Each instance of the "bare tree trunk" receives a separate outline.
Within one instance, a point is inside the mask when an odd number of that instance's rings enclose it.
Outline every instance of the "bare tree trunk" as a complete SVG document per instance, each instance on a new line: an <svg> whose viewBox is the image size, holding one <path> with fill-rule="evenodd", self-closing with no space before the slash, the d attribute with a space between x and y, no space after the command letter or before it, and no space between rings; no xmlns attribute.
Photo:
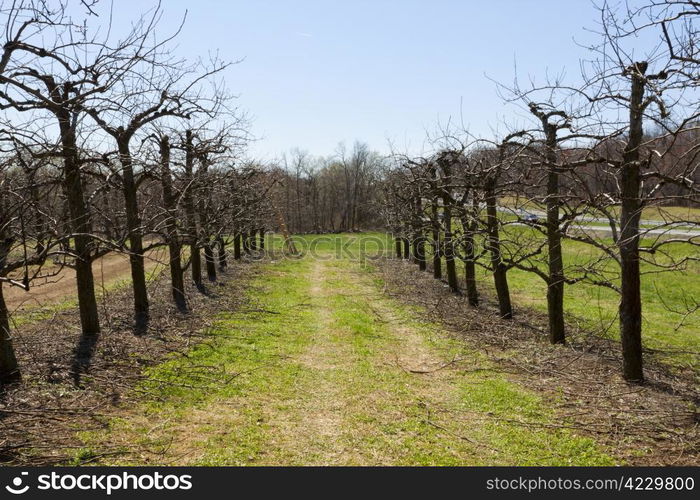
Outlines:
<svg viewBox="0 0 700 500"><path fill-rule="evenodd" d="M425 246L425 238L423 233L422 224L423 217L422 200L420 193L415 199L416 221L416 227L413 235L414 253L414 257L419 267L419 270L424 271L426 270Z"/></svg>
<svg viewBox="0 0 700 500"><path fill-rule="evenodd" d="M193 282L197 288L201 290L203 288L202 277L202 265L200 249L196 242L196 241L190 244L191 262L191 270L192 278Z"/></svg>
<svg viewBox="0 0 700 500"><path fill-rule="evenodd" d="M453 293L461 296L461 291L459 287L457 276L454 252L454 247L452 235L452 220L450 202L445 197L443 200L444 230L444 250L448 285Z"/></svg>
<svg viewBox="0 0 700 500"><path fill-rule="evenodd" d="M234 260L240 260L241 258L241 234L240 232L236 232L234 236Z"/></svg>
<svg viewBox="0 0 700 500"><path fill-rule="evenodd" d="M289 182L288 180L284 183L285 187L285 198L286 214L290 215L290 222L293 226L295 218L291 216L292 212L291 213L290 191ZM243 245L245 250L248 254L247 246L244 240ZM294 229L292 226L292 230Z"/></svg>
<svg viewBox="0 0 700 500"><path fill-rule="evenodd" d="M251 251L256 251L257 249L256 236L256 231L255 229L251 229L249 233L249 239L248 237L249 242L249 246Z"/></svg>
<svg viewBox="0 0 700 500"><path fill-rule="evenodd" d="M28 189L33 208L32 212L32 216L34 220L34 229L36 236L35 250L37 254L42 254L45 248L44 242L48 232L45 216L39 208L40 202L39 184L35 180L36 170L28 167L25 170ZM21 160L21 156L17 159Z"/></svg>
<svg viewBox="0 0 700 500"><path fill-rule="evenodd" d="M319 203L318 186L318 180L315 178L313 178L312 191L312 208L313 226L313 230L316 234L320 233L319 211L318 208Z"/></svg>
<svg viewBox="0 0 700 500"><path fill-rule="evenodd" d="M9 311L4 300L3 291L3 284L0 280L0 384L15 381L20 378L20 373L18 363L16 358L11 335ZM11 239L6 239L0 234L0 271L4 268L6 263L6 259L10 249Z"/></svg>
<svg viewBox="0 0 700 500"><path fill-rule="evenodd" d="M216 265L214 255L214 242L211 235L211 223L210 216L207 209L211 202L211 194L208 176L207 177L209 163L205 153L199 156L200 165L198 171L198 197L196 206L203 235L201 239L204 256L206 273L208 281L213 282L217 281L217 276Z"/></svg>
<svg viewBox="0 0 700 500"><path fill-rule="evenodd" d="M395 245L395 250L397 260L402 258L402 242L400 237L395 237L394 239Z"/></svg>
<svg viewBox="0 0 700 500"><path fill-rule="evenodd" d="M292 254L293 255L297 255L297 250L295 246L294 242L288 230L284 215L282 213L273 203L272 206L278 225L283 237L284 241L284 251Z"/></svg>
<svg viewBox="0 0 700 500"><path fill-rule="evenodd" d="M345 173L345 207L342 216L341 228L344 232L348 230L350 210L351 210L351 199L350 178L347 165L344 165Z"/></svg>
<svg viewBox="0 0 700 500"><path fill-rule="evenodd" d="M207 242L204 246L204 251L205 261L206 267L207 277L210 282L215 282L217 279L216 263L215 262L213 245L211 241L207 241Z"/></svg>
<svg viewBox="0 0 700 500"><path fill-rule="evenodd" d="M462 225L465 231L464 238L465 255L464 257L466 290L469 305L476 307L479 303L479 298L476 280L476 267L475 260L474 237L476 230L476 217L469 218L465 215L462 219Z"/></svg>
<svg viewBox="0 0 700 500"><path fill-rule="evenodd" d="M415 254L418 266L420 271L425 271L427 267L425 251L425 238L421 230L415 237Z"/></svg>
<svg viewBox="0 0 700 500"><path fill-rule="evenodd" d="M507 278L507 269L502 260L501 253L497 213L496 198L493 189L493 180L490 184L486 189L487 223L487 230L488 234L487 243L488 248L491 258L491 264L499 305L500 316L505 319L512 319L512 309Z"/></svg>
<svg viewBox="0 0 700 500"><path fill-rule="evenodd" d="M266 250L265 249L265 230L264 228L260 228L259 233L259 241L258 248L262 251Z"/></svg>
<svg viewBox="0 0 700 500"><path fill-rule="evenodd" d="M358 174L357 169L355 172L353 190L352 198L351 203L351 213L350 228L353 232L357 230L357 205L359 185ZM355 169L360 168L356 164Z"/></svg>
<svg viewBox="0 0 700 500"><path fill-rule="evenodd" d="M548 267L547 299L550 343L555 344L565 344L564 291L564 275L560 228L559 223L560 208L559 191L559 175L556 163L557 159L556 146L556 126L544 122L546 137L547 158L548 166L547 195L546 201L547 215Z"/></svg>
<svg viewBox="0 0 700 500"><path fill-rule="evenodd" d="M137 326L143 326L147 323L149 305L145 273L145 267L143 245L143 237L137 199L137 188L134 175L132 160L127 139L117 139L122 171L122 183L125 206L127 228L129 240L129 256L131 271L135 320Z"/></svg>
<svg viewBox="0 0 700 500"><path fill-rule="evenodd" d="M408 238L402 238L403 246L403 258L407 260L410 259L410 242Z"/></svg>
<svg viewBox="0 0 700 500"><path fill-rule="evenodd" d="M75 132L69 112L61 112L58 118L63 151L64 163L63 187L68 203L74 236L76 259L75 266L78 301L82 332L83 336L93 336L99 334L100 330L98 308L94 287L94 279L92 269L92 261L91 236L92 230L89 212L85 202L84 189L81 176Z"/></svg>
<svg viewBox="0 0 700 500"><path fill-rule="evenodd" d="M164 135L160 142L161 166L161 181L163 196L164 207L167 213L166 226L166 232L168 236L169 264L171 279L171 289L173 300L178 310L183 313L188 311L186 299L184 291L184 279L181 261L181 246L178 233L176 217L176 200L172 188L172 181L170 169L170 145L168 137Z"/></svg>
<svg viewBox="0 0 700 500"><path fill-rule="evenodd" d="M217 239L218 262L220 269L224 270L227 266L226 245L225 238L219 235Z"/></svg>
<svg viewBox="0 0 700 500"><path fill-rule="evenodd" d="M452 173L450 160L442 158L437 160L441 174L437 174L438 169L432 169L431 175L435 177L436 182L439 184L434 187L438 188L442 202L443 230L443 242L442 246L445 258L446 270L448 285L451 291L457 295L461 295L461 291L459 287L456 270L454 244L452 230L452 212L453 200L451 195Z"/></svg>
<svg viewBox="0 0 700 500"><path fill-rule="evenodd" d="M250 255L251 251L249 234L243 233L242 237L242 241L243 251L248 255Z"/></svg>
<svg viewBox="0 0 700 500"><path fill-rule="evenodd" d="M194 157L193 136L191 130L187 130L185 147L186 151L185 164L185 179L187 188L184 195L184 202L189 234L190 260L192 280L195 285L199 290L203 290L202 277L202 268L198 237L197 221L192 190L194 189L194 178L193 173Z"/></svg>
<svg viewBox="0 0 700 500"><path fill-rule="evenodd" d="M296 201L295 220L296 232L301 232L304 230L302 226L302 214L301 201L300 178L300 166L301 165L297 164L296 168L295 187ZM255 238L255 230L251 228L251 247L254 251L256 249Z"/></svg>
<svg viewBox="0 0 700 500"><path fill-rule="evenodd" d="M644 74L646 63L637 63L631 70L630 119L630 129L628 142L623 153L623 161L618 180L621 192L620 236L618 242L621 265L621 300L619 309L624 379L631 381L643 381L643 367L641 333L642 323L642 314L639 254L639 229L642 205L640 200L641 178L639 161L640 157L639 148L643 139L643 120Z"/></svg>
<svg viewBox="0 0 700 500"><path fill-rule="evenodd" d="M20 379L20 373L18 363L14 351L10 329L9 314L3 295L2 286L2 282L0 282L0 384L12 382ZM1 255L2 250L0 247L0 267L2 267L2 260L5 258Z"/></svg>
<svg viewBox="0 0 700 500"><path fill-rule="evenodd" d="M419 261L418 260L418 239L417 234L413 231L410 240L411 249L410 253L411 255L411 259L412 263L417 265Z"/></svg>
<svg viewBox="0 0 700 500"><path fill-rule="evenodd" d="M433 221L432 226L432 239L433 261L433 274L435 279L442 279L442 257L440 237L437 200L433 199L432 204L432 217Z"/></svg>

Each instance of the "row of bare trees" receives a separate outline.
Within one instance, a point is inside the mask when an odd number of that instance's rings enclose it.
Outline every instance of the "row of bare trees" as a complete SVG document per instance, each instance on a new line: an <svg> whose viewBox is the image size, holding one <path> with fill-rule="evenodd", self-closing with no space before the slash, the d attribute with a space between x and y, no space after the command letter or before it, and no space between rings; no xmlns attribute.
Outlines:
<svg viewBox="0 0 700 500"><path fill-rule="evenodd" d="M173 303L180 312L188 312L184 275L187 269L196 287L204 289L203 279L217 280L217 269L227 266L227 246L233 245L234 257L241 258L241 248L251 251L250 237L264 227L266 205L264 200L272 179L258 167L240 160L247 138L245 117L236 110L220 79L230 64L216 60L189 62L175 56L170 46L178 31L162 38L158 25L163 12L159 5L132 23L129 32L118 35L106 23L109 18L98 1L50 2L28 0L3 4L0 10L5 38L0 59L0 314L0 379L4 382L19 379L20 371L13 347L10 312L3 298L3 287L12 286L27 290L71 267L75 272L82 338L95 340L101 329L92 262L112 251L129 255L135 332L147 330L150 304L146 263L155 247L167 247Z"/></svg>
<svg viewBox="0 0 700 500"><path fill-rule="evenodd" d="M643 381L641 281L645 275L684 270L690 262L699 260L700 221L677 207L700 207L700 95L700 64L694 22L700 19L700 6L695 1L654 1L635 10L601 7L601 43L590 48L595 60L582 62L583 76L576 85L557 80L526 88L499 86L503 98L530 117L525 126L518 125L494 140L479 139L463 131L445 131L435 140L436 152L420 157L398 156L384 188L384 216L396 239L396 257L412 258L422 270L429 268L426 248L432 250L432 271L437 279L444 275L453 293L466 293L470 305L479 305L476 268L481 266L492 273L501 317L508 319L513 315L507 272L514 269L532 272L546 282L550 341L565 343L564 287L582 283L606 287L619 293L619 326L625 379ZM641 35L658 37L645 60L636 58L634 45ZM564 244L567 240L590 247L567 260ZM457 262L464 264L464 289L458 277ZM697 313L699 305L690 303L687 314Z"/></svg>
<svg viewBox="0 0 700 500"><path fill-rule="evenodd" d="M315 157L303 151L295 150L285 156L271 168L279 183L278 205L284 216L290 231L294 233L314 233L356 231L361 228L365 229L381 225L381 220L377 216L374 208L380 193L385 159L372 150L364 143L355 142L350 151L341 143L334 155L326 158Z"/></svg>

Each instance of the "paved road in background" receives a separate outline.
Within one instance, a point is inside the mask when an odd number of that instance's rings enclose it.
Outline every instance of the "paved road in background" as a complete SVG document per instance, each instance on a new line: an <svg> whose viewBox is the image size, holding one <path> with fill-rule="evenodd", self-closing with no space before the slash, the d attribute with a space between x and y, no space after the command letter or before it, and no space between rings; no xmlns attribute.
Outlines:
<svg viewBox="0 0 700 500"><path fill-rule="evenodd" d="M641 228L641 234L647 236L652 236L673 237L687 239L696 239L700 240L700 227L694 228L688 227L688 224L680 223L669 224L660 220L643 219L639 221L641 226L650 226ZM575 218L575 223L570 226L584 232L589 231L591 232L613 234L608 219L585 216L580 216ZM498 207L499 212L511 214L523 219L541 220L546 218L546 213L542 211L529 211L504 207ZM526 222L516 224L528 225Z"/></svg>

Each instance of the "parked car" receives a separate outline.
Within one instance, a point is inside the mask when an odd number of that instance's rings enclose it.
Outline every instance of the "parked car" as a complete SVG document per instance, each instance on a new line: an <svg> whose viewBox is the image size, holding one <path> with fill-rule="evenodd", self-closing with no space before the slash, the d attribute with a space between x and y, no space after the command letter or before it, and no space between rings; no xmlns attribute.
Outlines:
<svg viewBox="0 0 700 500"><path fill-rule="evenodd" d="M522 217L523 221L527 223L536 223L540 221L540 216L536 214L527 212L525 212Z"/></svg>

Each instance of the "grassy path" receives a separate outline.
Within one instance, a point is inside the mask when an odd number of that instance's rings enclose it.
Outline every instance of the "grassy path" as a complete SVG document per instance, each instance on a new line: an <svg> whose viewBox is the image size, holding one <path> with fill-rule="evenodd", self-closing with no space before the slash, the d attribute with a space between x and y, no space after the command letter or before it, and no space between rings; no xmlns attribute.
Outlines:
<svg viewBox="0 0 700 500"><path fill-rule="evenodd" d="M371 465L572 464L579 465L615 463L592 440L575 435L563 428L540 398L511 381L479 353L451 337L437 326L417 320L415 311L384 296L379 278L351 260L331 258L330 251L319 259L286 260L265 264L265 270L250 289L250 308L236 313L221 313L208 340L184 356L172 359L151 370L141 389L146 392L143 402L109 421L105 431L81 433L86 447L76 455L76 462L101 455L105 450L118 450L100 463L204 465Z"/></svg>

